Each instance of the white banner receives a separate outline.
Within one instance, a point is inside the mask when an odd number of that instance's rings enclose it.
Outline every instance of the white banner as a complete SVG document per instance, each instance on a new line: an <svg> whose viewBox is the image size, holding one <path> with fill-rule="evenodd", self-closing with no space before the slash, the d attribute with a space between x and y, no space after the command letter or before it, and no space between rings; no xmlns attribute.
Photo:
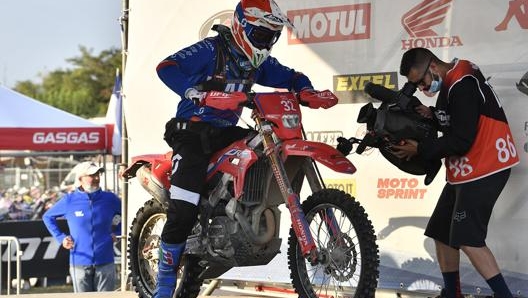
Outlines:
<svg viewBox="0 0 528 298"><path fill-rule="evenodd" d="M514 168L510 179L496 205L489 227L487 243L494 253L511 289L524 295L528 294L528 252L521 246L528 241L528 199L527 168L528 134L528 8L525 0L501 1L485 0L363 1L281 1L277 3L295 24L296 32L284 32L272 53L280 62L308 75L317 89L331 89L339 96L340 104L332 109L321 111L305 110L303 122L309 138L335 145L337 136L361 137L366 127L356 123L359 108L369 101L362 90L366 82L373 81L398 90L407 79L397 74L402 53L413 47L427 47L445 61L455 58L467 59L479 65L502 100L521 157L521 164ZM322 175L329 184L350 191L365 208L373 222L377 234L381 260L379 287L389 289L420 290L436 290L443 284L432 241L422 234L444 183L443 169L430 186L424 186L423 177L403 173L386 161L377 150L369 150L361 155L353 154L349 157L359 170L352 177L338 174L322 167ZM164 152L169 150L162 138L166 121L174 115L179 98L158 79L155 68L162 59L210 34L207 30L213 23L227 23L237 1L200 1L200 9L186 1L148 1L130 0L129 48L124 83L124 102L129 138L129 156ZM262 281L290 282L284 252L266 268L248 268L232 270L225 275L241 279L248 278L244 270L251 270L251 275ZM467 294L489 291L488 286L473 268L467 258L463 257L461 267L463 290ZM149 196L132 179L129 198L131 217ZM434 99L427 98L416 94L425 104L434 105ZM283 244L288 239L284 231Z"/></svg>

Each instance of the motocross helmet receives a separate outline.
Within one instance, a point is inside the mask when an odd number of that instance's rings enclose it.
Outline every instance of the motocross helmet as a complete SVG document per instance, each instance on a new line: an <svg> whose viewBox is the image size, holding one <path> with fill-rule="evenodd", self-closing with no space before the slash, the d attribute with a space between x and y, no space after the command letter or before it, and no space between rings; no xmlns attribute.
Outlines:
<svg viewBox="0 0 528 298"><path fill-rule="evenodd" d="M277 4L272 0L241 0L236 7L233 17L231 28L232 34L236 43L254 68L258 68L268 57L273 46L279 39L283 26L293 29L293 25L286 15L282 13Z"/></svg>

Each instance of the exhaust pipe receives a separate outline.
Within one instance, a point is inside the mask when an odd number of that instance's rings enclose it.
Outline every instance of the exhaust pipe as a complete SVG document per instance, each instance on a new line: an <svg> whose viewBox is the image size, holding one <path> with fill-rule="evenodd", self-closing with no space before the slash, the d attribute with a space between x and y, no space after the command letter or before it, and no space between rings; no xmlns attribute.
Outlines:
<svg viewBox="0 0 528 298"><path fill-rule="evenodd" d="M147 164L140 167L136 172L136 176L143 188L157 200L163 204L169 201L169 192L164 188L162 183L152 174L150 164Z"/></svg>

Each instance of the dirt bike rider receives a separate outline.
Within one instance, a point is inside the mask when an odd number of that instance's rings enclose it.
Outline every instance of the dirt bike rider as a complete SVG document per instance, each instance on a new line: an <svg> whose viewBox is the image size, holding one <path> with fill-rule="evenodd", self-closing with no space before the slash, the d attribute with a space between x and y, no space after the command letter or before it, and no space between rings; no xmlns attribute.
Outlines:
<svg viewBox="0 0 528 298"><path fill-rule="evenodd" d="M200 195L204 189L208 164L211 153L227 146L234 141L245 137L251 130L235 126L243 109L239 105L245 97L237 97L235 91L248 92L254 83L265 86L288 89L297 92L315 92L308 77L303 74L285 66L269 55L272 47L278 39L284 26L293 29L293 25L273 0L241 0L236 7L230 28L220 25L213 26L213 30L218 32L217 36L206 38L168 57L158 65L157 72L160 78L167 86L182 98L177 107L176 117L167 122L164 138L173 150L170 195L166 221L161 235L160 256L158 267L158 282L153 297L172 297L176 284L176 275L182 253L185 248L186 240L197 218Z"/></svg>

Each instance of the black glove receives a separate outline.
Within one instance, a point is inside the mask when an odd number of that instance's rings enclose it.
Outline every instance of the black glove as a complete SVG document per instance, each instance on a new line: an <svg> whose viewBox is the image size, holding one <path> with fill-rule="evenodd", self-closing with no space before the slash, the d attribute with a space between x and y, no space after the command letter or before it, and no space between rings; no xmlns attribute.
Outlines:
<svg viewBox="0 0 528 298"><path fill-rule="evenodd" d="M339 151L345 156L347 156L351 151L353 147L353 144L347 139L342 137L338 137L337 139L338 143L337 147L335 148Z"/></svg>

